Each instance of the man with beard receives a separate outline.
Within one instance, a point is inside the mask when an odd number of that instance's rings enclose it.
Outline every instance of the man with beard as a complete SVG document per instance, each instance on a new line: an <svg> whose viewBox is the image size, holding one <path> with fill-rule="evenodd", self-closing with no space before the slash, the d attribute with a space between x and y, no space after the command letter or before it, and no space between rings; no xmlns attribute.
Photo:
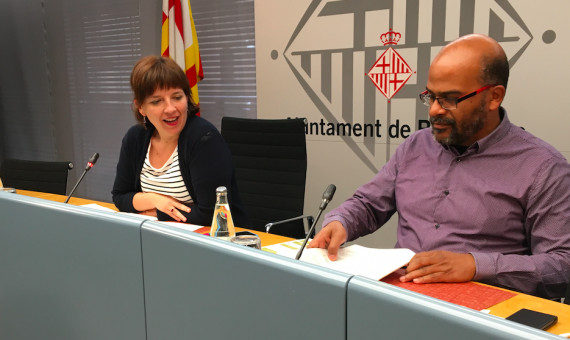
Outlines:
<svg viewBox="0 0 570 340"><path fill-rule="evenodd" d="M501 104L506 92L509 73L508 59L500 45L488 36L473 34L460 38L445 46L435 58L430 66L426 91L420 94L420 99L429 109L431 128L418 131L408 138L370 182L359 188L352 197L326 215L322 228L308 247L327 248L330 259L335 261L339 247L344 243L373 232L382 226L397 210L398 214L397 247L408 248L416 252L400 280L418 283L478 281L548 298L563 297L570 274L570 167L566 159L550 145L511 123Z"/></svg>

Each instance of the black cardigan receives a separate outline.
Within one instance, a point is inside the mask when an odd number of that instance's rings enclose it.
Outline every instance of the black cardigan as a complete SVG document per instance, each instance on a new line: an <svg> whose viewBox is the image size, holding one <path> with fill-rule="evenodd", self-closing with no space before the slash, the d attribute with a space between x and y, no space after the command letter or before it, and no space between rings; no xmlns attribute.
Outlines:
<svg viewBox="0 0 570 340"><path fill-rule="evenodd" d="M187 217L187 223L209 226L212 221L214 208L216 200L216 187L225 186L228 190L228 196L234 224L241 227L248 227L249 223L238 193L233 164L230 151L222 137L213 125L201 117L194 116L189 118L179 137L178 144L179 163L183 180L194 202L190 207L191 213L181 212ZM120 211L139 213L133 206L133 198L136 193L141 192L140 175L152 135L155 129L152 125L148 130L137 124L129 129L123 139L112 192L113 202ZM167 214L157 211L160 220L172 220Z"/></svg>

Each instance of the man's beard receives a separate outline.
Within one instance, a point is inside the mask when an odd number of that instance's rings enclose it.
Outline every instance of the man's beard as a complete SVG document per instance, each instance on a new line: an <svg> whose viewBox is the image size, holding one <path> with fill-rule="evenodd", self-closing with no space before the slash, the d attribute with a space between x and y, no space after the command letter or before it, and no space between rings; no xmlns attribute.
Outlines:
<svg viewBox="0 0 570 340"><path fill-rule="evenodd" d="M445 118L437 116L429 119L432 126L432 135L436 141L443 145L462 145L469 140L484 127L485 123L484 110L485 102L482 100L479 107L472 112L469 118L466 118L461 124L461 133L457 127L457 122L452 118ZM438 139L436 133L438 129L433 128L433 124L439 124L448 124L451 130L448 136L444 138Z"/></svg>

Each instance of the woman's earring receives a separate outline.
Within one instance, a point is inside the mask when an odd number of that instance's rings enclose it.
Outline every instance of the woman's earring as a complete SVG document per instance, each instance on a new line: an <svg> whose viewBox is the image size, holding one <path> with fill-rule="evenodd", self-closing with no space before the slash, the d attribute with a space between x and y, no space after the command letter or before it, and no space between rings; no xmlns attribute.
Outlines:
<svg viewBox="0 0 570 340"><path fill-rule="evenodd" d="M146 116L143 116L143 121L145 126L147 124L147 120Z"/></svg>

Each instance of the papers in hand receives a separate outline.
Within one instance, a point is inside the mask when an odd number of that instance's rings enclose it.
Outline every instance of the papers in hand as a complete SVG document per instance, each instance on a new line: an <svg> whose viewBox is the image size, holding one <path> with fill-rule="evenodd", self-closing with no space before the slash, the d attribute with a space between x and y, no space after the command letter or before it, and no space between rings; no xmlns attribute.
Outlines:
<svg viewBox="0 0 570 340"><path fill-rule="evenodd" d="M375 280L379 280L408 263L415 253L408 249L403 248L389 249L385 249L369 248L358 245L352 245L339 249L337 261L329 261L326 249L308 248L304 250L300 260L350 274L363 276ZM261 248L263 250L294 258L303 241L301 240L295 240Z"/></svg>
<svg viewBox="0 0 570 340"><path fill-rule="evenodd" d="M326 249L310 248L304 250L301 260L351 274L358 275L375 280L379 280L408 263L415 253L408 249L401 248L393 249L383 249L369 248L357 245L353 245L339 249L337 261L329 261Z"/></svg>

